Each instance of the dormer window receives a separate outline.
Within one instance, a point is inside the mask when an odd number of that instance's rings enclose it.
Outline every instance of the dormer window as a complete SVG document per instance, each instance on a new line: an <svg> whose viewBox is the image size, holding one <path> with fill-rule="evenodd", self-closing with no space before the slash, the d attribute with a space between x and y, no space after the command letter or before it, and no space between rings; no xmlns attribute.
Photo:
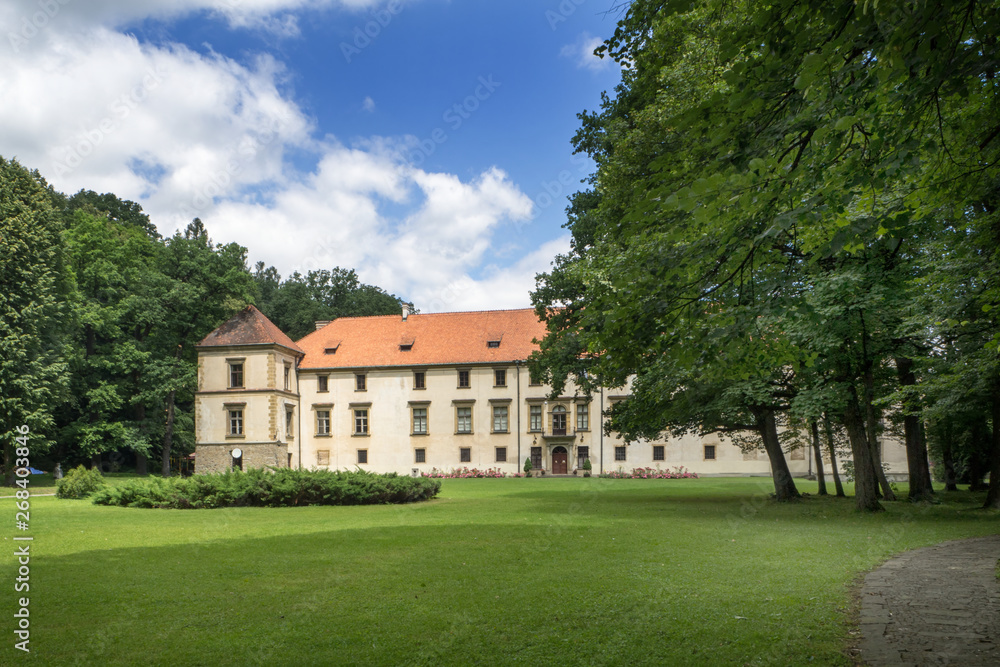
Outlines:
<svg viewBox="0 0 1000 667"><path fill-rule="evenodd" d="M340 339L329 342L328 346L324 349L324 353L332 355L336 353L341 343Z"/></svg>
<svg viewBox="0 0 1000 667"><path fill-rule="evenodd" d="M499 348L500 346L500 340L488 340L487 343L488 348Z"/></svg>
<svg viewBox="0 0 1000 667"><path fill-rule="evenodd" d="M412 349L412 344L400 344L399 348L401 352L402 351L411 351Z"/></svg>
<svg viewBox="0 0 1000 667"><path fill-rule="evenodd" d="M336 353L338 348L336 347L327 347L329 348L325 348L324 352L325 354L329 354L331 355Z"/></svg>

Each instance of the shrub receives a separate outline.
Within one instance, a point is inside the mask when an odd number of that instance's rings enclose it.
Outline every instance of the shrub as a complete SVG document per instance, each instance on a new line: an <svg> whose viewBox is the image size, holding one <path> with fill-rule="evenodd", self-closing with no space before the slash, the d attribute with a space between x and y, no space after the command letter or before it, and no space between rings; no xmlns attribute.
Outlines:
<svg viewBox="0 0 1000 667"><path fill-rule="evenodd" d="M282 469L272 470L252 469L246 472L232 471L181 478L153 478L105 488L95 494L93 500L96 504L146 508L192 509L247 506L268 507L319 505L349 505L407 503L430 499L440 492L440 481L422 478L401 477L394 473L379 474L362 471L342 471Z"/></svg>
<svg viewBox="0 0 1000 667"><path fill-rule="evenodd" d="M584 477L590 477L592 473L592 464L589 458L586 458L583 463Z"/></svg>
<svg viewBox="0 0 1000 667"><path fill-rule="evenodd" d="M61 479L56 482L56 496L62 498L80 499L94 493L106 485L105 480L98 469L89 470L81 465L72 469Z"/></svg>
<svg viewBox="0 0 1000 667"><path fill-rule="evenodd" d="M523 469L526 477L531 477L532 475L531 470L532 472L532 466L530 458L526 458Z"/></svg>

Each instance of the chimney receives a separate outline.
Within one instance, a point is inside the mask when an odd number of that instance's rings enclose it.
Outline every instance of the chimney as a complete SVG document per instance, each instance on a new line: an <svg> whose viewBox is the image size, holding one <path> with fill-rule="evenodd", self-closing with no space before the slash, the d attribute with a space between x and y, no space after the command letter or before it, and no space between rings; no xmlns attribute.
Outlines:
<svg viewBox="0 0 1000 667"><path fill-rule="evenodd" d="M410 312L410 308L409 304L404 303L403 305L402 303L402 321L406 321Z"/></svg>
<svg viewBox="0 0 1000 667"><path fill-rule="evenodd" d="M315 330L319 330L327 325L332 321L330 320L318 320L316 321L315 322Z"/></svg>

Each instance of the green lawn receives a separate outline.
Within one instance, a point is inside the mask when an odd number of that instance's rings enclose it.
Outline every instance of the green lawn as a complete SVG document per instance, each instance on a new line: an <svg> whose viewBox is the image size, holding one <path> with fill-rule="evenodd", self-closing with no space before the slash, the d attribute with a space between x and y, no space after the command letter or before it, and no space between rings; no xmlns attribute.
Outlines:
<svg viewBox="0 0 1000 667"><path fill-rule="evenodd" d="M998 513L977 510L980 494L942 494L942 503L931 508L892 502L880 516L862 516L853 512L853 500L809 498L783 507L768 501L769 479L617 480L575 479L444 480L441 498L417 505L203 510L143 510L93 506L88 502L41 497L31 500L31 655L13 649L14 530L6 529L1 575L2 598L0 664L272 665L373 664L648 664L761 665L850 664L842 653L849 638L850 587L856 576L896 553L943 540L999 532ZM0 501L13 526L13 499ZM801 481L800 490L814 491L814 483Z"/></svg>

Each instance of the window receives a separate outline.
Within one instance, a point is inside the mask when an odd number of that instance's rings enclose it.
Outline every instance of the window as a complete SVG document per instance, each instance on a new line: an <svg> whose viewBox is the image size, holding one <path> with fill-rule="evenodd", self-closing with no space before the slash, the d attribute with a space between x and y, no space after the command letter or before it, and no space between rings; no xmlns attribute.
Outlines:
<svg viewBox="0 0 1000 667"><path fill-rule="evenodd" d="M419 408L412 408L412 433L416 435L427 435L427 408L423 407Z"/></svg>
<svg viewBox="0 0 1000 667"><path fill-rule="evenodd" d="M495 387L506 387L506 369L494 369L495 381Z"/></svg>
<svg viewBox="0 0 1000 667"><path fill-rule="evenodd" d="M330 410L316 410L316 434L322 436L326 436L330 435Z"/></svg>
<svg viewBox="0 0 1000 667"><path fill-rule="evenodd" d="M399 346L400 351L411 351L412 349L413 344L411 343L401 343Z"/></svg>
<svg viewBox="0 0 1000 667"><path fill-rule="evenodd" d="M426 463L426 450L423 448L418 448L414 450L415 452L415 463Z"/></svg>
<svg viewBox="0 0 1000 667"><path fill-rule="evenodd" d="M290 391L291 381L291 369L289 364L284 364L284 388L286 391Z"/></svg>
<svg viewBox="0 0 1000 667"><path fill-rule="evenodd" d="M368 449L357 449L357 464L368 464Z"/></svg>
<svg viewBox="0 0 1000 667"><path fill-rule="evenodd" d="M552 435L566 435L566 408L560 405L556 405L552 411Z"/></svg>
<svg viewBox="0 0 1000 667"><path fill-rule="evenodd" d="M542 429L542 405L531 405L529 409L529 431L536 432L540 432Z"/></svg>
<svg viewBox="0 0 1000 667"><path fill-rule="evenodd" d="M240 388L244 387L244 363L241 361L237 362L232 362L229 364L230 374L230 388Z"/></svg>
<svg viewBox="0 0 1000 667"><path fill-rule="evenodd" d="M456 410L457 425L456 430L457 433L472 433L472 407L457 407Z"/></svg>
<svg viewBox="0 0 1000 667"><path fill-rule="evenodd" d="M495 458L496 462L507 462L507 447L496 447L495 450L496 454Z"/></svg>
<svg viewBox="0 0 1000 667"><path fill-rule="evenodd" d="M317 466L329 466L330 462L330 450L319 450L316 452L317 456Z"/></svg>
<svg viewBox="0 0 1000 667"><path fill-rule="evenodd" d="M665 461L665 447L661 445L653 445L653 461Z"/></svg>
<svg viewBox="0 0 1000 667"><path fill-rule="evenodd" d="M470 371L466 370L458 370L458 388L470 388Z"/></svg>
<svg viewBox="0 0 1000 667"><path fill-rule="evenodd" d="M413 385L414 389L426 389L425 380L425 372L414 372L414 383Z"/></svg>
<svg viewBox="0 0 1000 667"><path fill-rule="evenodd" d="M500 346L500 340L488 340L487 343L488 348L499 348Z"/></svg>
<svg viewBox="0 0 1000 667"><path fill-rule="evenodd" d="M531 465L533 470L540 470L542 467L542 447L531 447L530 454Z"/></svg>
<svg viewBox="0 0 1000 667"><path fill-rule="evenodd" d="M539 374L535 371L529 368L529 386L538 386L542 384L541 378Z"/></svg>
<svg viewBox="0 0 1000 667"><path fill-rule="evenodd" d="M362 374L356 374L356 391L366 391L366 374L360 373Z"/></svg>
<svg viewBox="0 0 1000 667"><path fill-rule="evenodd" d="M498 433L506 433L508 430L508 406L493 406L493 432Z"/></svg>
<svg viewBox="0 0 1000 667"><path fill-rule="evenodd" d="M228 409L229 419L229 435L234 436L243 436L243 409Z"/></svg>
<svg viewBox="0 0 1000 667"><path fill-rule="evenodd" d="M704 460L716 460L716 445L704 445Z"/></svg>
<svg viewBox="0 0 1000 667"><path fill-rule="evenodd" d="M584 465L584 461L589 458L589 447L585 446L580 446L577 451L578 455L577 467L582 469Z"/></svg>
<svg viewBox="0 0 1000 667"><path fill-rule="evenodd" d="M466 447L464 448L460 448L460 462L467 463L471 462L471 448Z"/></svg>
<svg viewBox="0 0 1000 667"><path fill-rule="evenodd" d="M329 392L328 383L328 376L322 375L317 377L317 392Z"/></svg>
<svg viewBox="0 0 1000 667"><path fill-rule="evenodd" d="M369 417L367 409L354 409L354 435L367 435L369 432Z"/></svg>
<svg viewBox="0 0 1000 667"><path fill-rule="evenodd" d="M576 423L576 431L585 431L589 430L589 405L585 404L577 404Z"/></svg>
<svg viewBox="0 0 1000 667"><path fill-rule="evenodd" d="M294 414L292 409L287 409L285 417L285 429L286 437L290 438L294 437L293 430L293 414Z"/></svg>
<svg viewBox="0 0 1000 667"><path fill-rule="evenodd" d="M615 446L614 451L615 461L626 461L626 446Z"/></svg>

